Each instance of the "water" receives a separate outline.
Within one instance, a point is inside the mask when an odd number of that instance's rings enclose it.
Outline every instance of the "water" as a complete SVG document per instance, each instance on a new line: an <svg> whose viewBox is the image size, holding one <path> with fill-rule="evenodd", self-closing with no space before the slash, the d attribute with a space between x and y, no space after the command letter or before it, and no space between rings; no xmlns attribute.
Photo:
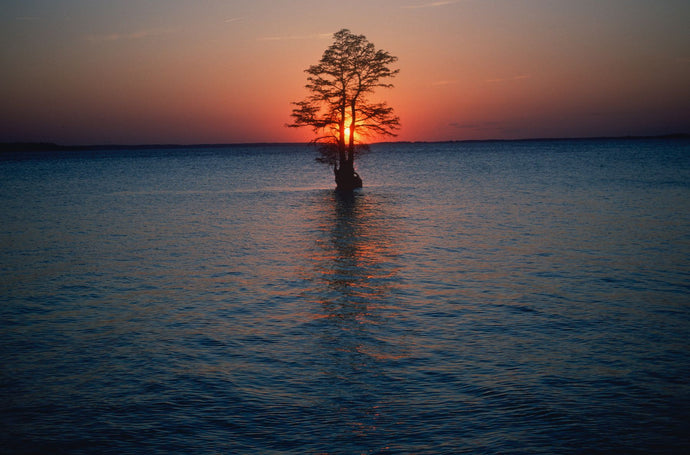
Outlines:
<svg viewBox="0 0 690 455"><path fill-rule="evenodd" d="M243 146L213 149L92 151L0 158L0 401L0 453L198 453L331 454L682 453L690 448L690 142L681 140L613 140L377 145L357 163L366 187L349 198L335 195L330 171L313 161L313 152L301 146Z"/></svg>

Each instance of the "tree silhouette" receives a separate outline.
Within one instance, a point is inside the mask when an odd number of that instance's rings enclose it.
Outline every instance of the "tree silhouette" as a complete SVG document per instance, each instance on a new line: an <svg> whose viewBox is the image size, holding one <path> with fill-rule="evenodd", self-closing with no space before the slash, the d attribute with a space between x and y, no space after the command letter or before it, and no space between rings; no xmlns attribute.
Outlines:
<svg viewBox="0 0 690 455"><path fill-rule="evenodd" d="M366 147L364 138L376 136L396 136L395 131L399 129L399 119L385 102L373 102L369 98L376 88L390 88L393 84L381 82L398 74L398 69L393 70L388 67L398 59L384 50L376 50L374 45L368 41L364 35L354 35L346 28L334 34L334 43L325 50L319 63L311 66L305 71L308 75L306 88L312 93L305 100L292 103L296 106L292 111L293 122L288 127L312 127L316 136L312 142L320 145L320 161L334 166L337 189L348 191L362 186L361 179L354 169L354 157L359 150Z"/></svg>

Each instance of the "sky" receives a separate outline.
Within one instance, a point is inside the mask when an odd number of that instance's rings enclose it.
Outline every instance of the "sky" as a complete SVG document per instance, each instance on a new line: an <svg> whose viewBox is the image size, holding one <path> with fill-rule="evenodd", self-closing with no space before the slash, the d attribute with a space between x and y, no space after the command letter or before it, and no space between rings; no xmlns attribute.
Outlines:
<svg viewBox="0 0 690 455"><path fill-rule="evenodd" d="M0 5L0 100L0 142L53 142L61 144L191 144L308 141L312 133L306 129L289 129L291 103L307 96L305 68L317 63L336 31L346 27L399 58L393 88L379 91L376 96L394 106L402 126L396 141L426 141L651 135L690 132L690 3L686 0L349 0L345 1L311 0L4 0Z"/></svg>

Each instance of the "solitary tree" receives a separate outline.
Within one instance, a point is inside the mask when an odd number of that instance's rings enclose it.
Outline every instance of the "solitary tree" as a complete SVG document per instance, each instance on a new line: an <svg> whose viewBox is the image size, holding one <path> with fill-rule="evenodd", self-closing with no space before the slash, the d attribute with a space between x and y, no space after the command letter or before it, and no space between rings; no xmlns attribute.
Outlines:
<svg viewBox="0 0 690 455"><path fill-rule="evenodd" d="M293 122L288 127L312 127L316 136L312 142L320 145L320 161L333 165L338 190L348 191L362 186L362 180L354 169L354 157L359 150L366 147L365 138L376 136L394 136L399 127L399 119L385 102L372 102L369 97L377 87L389 88L393 85L384 81L397 75L398 69L393 70L388 67L398 59L384 50L376 50L374 45L368 41L364 35L355 35L345 28L334 34L334 43L325 50L319 63L311 66L305 71L308 75L306 87L311 93L305 100L293 103L296 107L292 111Z"/></svg>

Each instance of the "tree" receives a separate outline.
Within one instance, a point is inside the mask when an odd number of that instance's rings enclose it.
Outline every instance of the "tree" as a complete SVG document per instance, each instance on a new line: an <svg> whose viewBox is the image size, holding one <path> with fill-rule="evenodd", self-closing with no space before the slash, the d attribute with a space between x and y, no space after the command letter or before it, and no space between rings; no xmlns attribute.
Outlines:
<svg viewBox="0 0 690 455"><path fill-rule="evenodd" d="M384 81L398 74L398 69L393 70L388 67L398 59L384 50L376 50L374 45L368 41L364 35L354 35L346 28L334 34L334 43L325 50L319 63L306 69L308 83L305 87L312 93L305 100L293 103L296 107L292 111L293 122L288 127L311 127L316 135L312 142L320 145L321 161L334 166L337 189L347 191L363 186L361 179L354 169L354 158L357 152L366 147L365 138L376 136L394 136L399 127L399 119L385 102L373 102L369 98L376 88L389 88L393 85Z"/></svg>

